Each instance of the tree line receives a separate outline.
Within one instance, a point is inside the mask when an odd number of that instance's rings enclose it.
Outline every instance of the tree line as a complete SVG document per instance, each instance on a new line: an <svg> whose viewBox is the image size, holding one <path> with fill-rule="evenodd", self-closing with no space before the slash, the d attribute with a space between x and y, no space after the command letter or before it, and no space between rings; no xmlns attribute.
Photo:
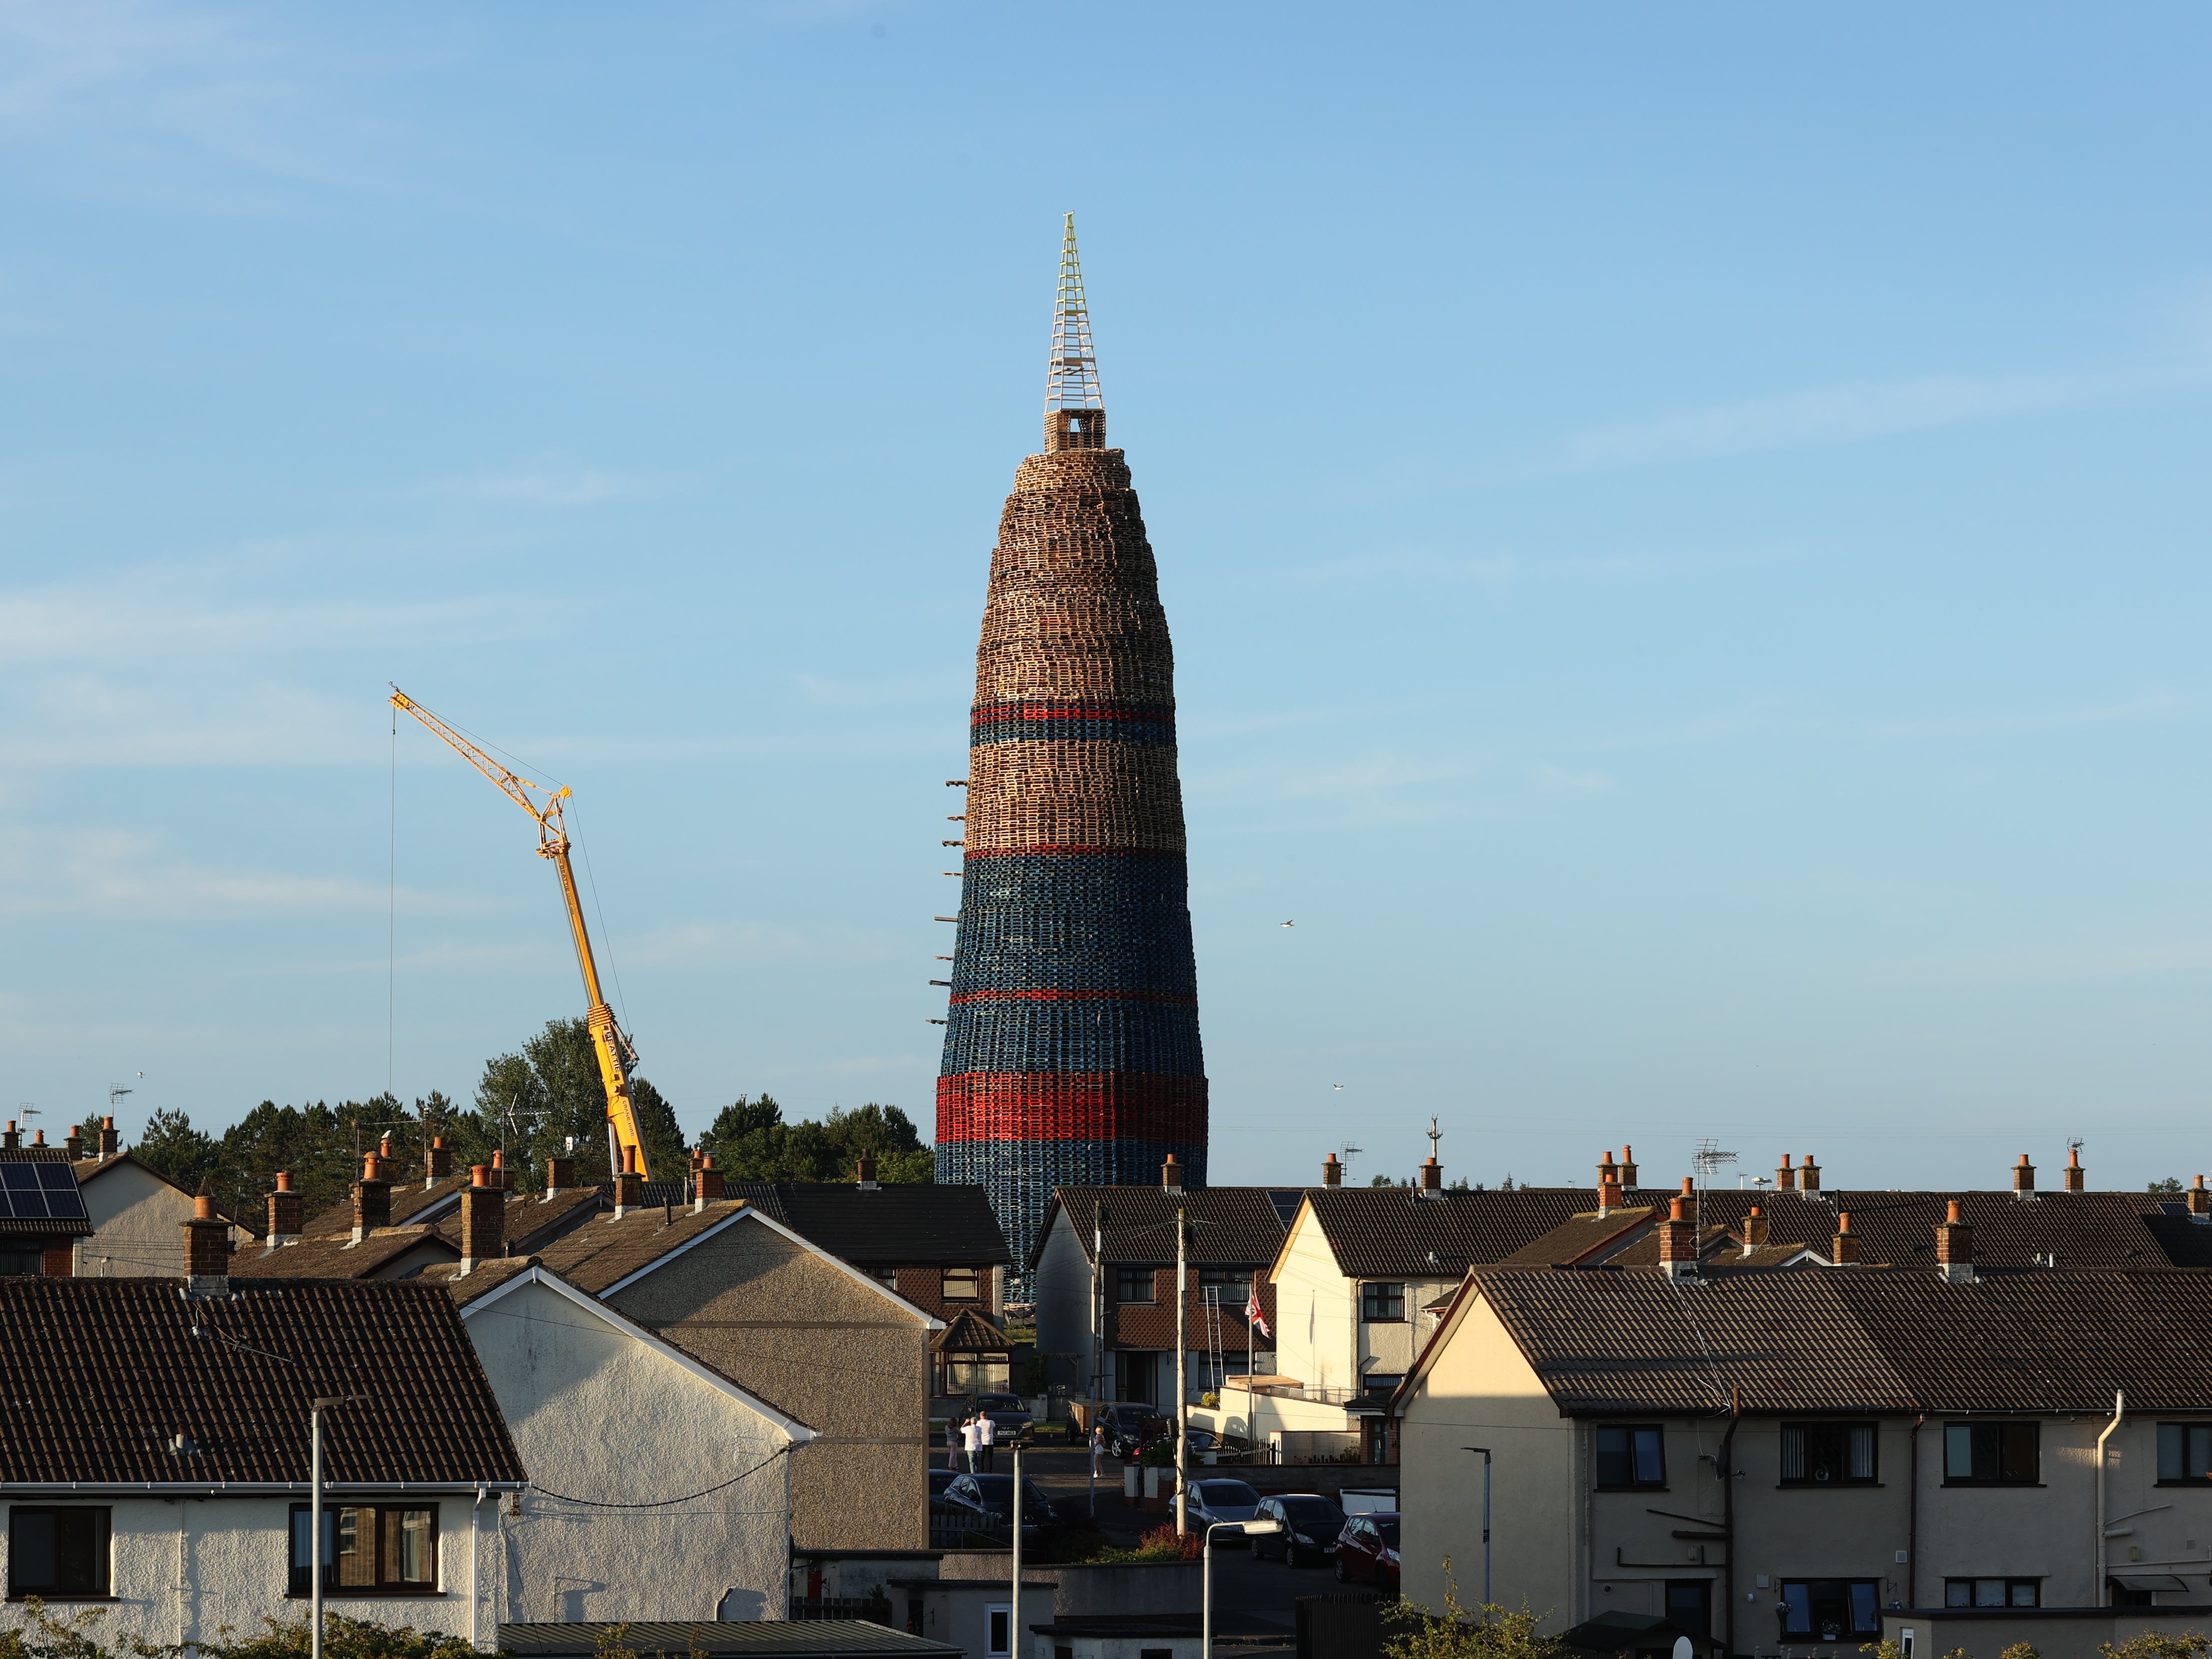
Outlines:
<svg viewBox="0 0 2212 1659"><path fill-rule="evenodd" d="M208 1186L225 1214L256 1225L276 1171L289 1171L310 1216L344 1199L359 1175L361 1155L390 1139L397 1180L421 1180L431 1138L442 1136L458 1172L503 1151L520 1188L538 1188L547 1158L572 1154L581 1183L610 1178L604 1091L586 1020L554 1019L519 1049L488 1061L471 1104L461 1104L434 1091L408 1106L393 1096L295 1106L265 1100L219 1134L198 1129L185 1112L155 1109L131 1151L191 1191ZM729 1180L850 1181L860 1153L874 1153L881 1182L933 1181L933 1154L901 1109L872 1103L790 1124L770 1096L742 1097L719 1113L696 1147L687 1145L672 1105L648 1079L634 1076L631 1087L647 1158L658 1177L681 1177L695 1150L711 1153Z"/></svg>

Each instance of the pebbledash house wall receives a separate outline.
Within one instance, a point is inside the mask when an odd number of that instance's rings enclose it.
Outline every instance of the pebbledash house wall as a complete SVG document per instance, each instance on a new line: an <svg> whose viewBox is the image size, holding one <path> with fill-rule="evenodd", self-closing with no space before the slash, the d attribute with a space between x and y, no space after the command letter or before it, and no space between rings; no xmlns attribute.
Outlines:
<svg viewBox="0 0 2212 1659"><path fill-rule="evenodd" d="M177 1270L179 1229L193 1215L193 1197L134 1158L125 1157L80 1177L80 1189L94 1235L75 1242L73 1272L77 1278L167 1276ZM252 1233L234 1224L228 1235L234 1248L244 1251L255 1240Z"/></svg>
<svg viewBox="0 0 2212 1659"><path fill-rule="evenodd" d="M773 1226L739 1220L602 1297L619 1311L817 1431L816 1439L791 1454L792 1537L800 1548L910 1550L928 1548L927 1484L929 1318L884 1288L783 1237Z"/></svg>
<svg viewBox="0 0 2212 1659"><path fill-rule="evenodd" d="M508 1623L785 1618L792 1479L791 1437L757 1410L616 1322L544 1283L526 1283L463 1308L468 1330L532 1484L507 1522L500 1614ZM697 1493L687 1502L650 1510L603 1507Z"/></svg>
<svg viewBox="0 0 2212 1659"><path fill-rule="evenodd" d="M259 1633L264 1618L305 1620L308 1600L289 1595L290 1506L309 1499L306 1486L279 1496L40 1496L10 1492L0 1504L108 1508L111 1511L110 1599L53 1598L52 1609L64 1617L88 1606L104 1609L97 1639L111 1646L125 1635L162 1645L214 1640L227 1626L240 1638ZM495 1645L496 1614L491 1593L497 1579L500 1492L442 1494L362 1486L326 1490L325 1504L386 1501L438 1508L438 1587L433 1595L330 1595L328 1607L350 1616L459 1636L485 1650ZM0 1609L0 1627L20 1626L23 1610L20 1601ZM0 1557L8 1551L7 1535L0 1532Z"/></svg>
<svg viewBox="0 0 2212 1659"><path fill-rule="evenodd" d="M1875 1579L1881 1607L1942 1607L1946 1577L2039 1577L2045 1607L2095 1606L2095 1445L2109 1419L2094 1413L2039 1413L2040 1480L2034 1487L1946 1485L1942 1425L1992 1417L1929 1412L1918 1434L1917 1573L1912 1515L1913 1417L1858 1413L1878 1425L1877 1483L1871 1486L1782 1486L1781 1425L1812 1417L1746 1416L1733 1439L1735 1565L1720 1541L1680 1539L1678 1531L1719 1531L1724 1500L1713 1462L1729 1425L1724 1409L1698 1419L1626 1411L1602 1420L1659 1422L1664 1430L1666 1487L1601 1492L1593 1485L1595 1419L1564 1417L1488 1304L1478 1298L1403 1408L1401 1493L1403 1590L1409 1601L1441 1607L1448 1574L1466 1601L1480 1599L1481 1461L1464 1448L1486 1444L1492 1452L1492 1600L1539 1610L1552 1633L1608 1610L1662 1614L1667 1581L1711 1580L1716 1642L1735 1609L1737 1652L1772 1651L1779 1638L1773 1608L1784 1578ZM2168 1412L2128 1419L2106 1443L2107 1516L2124 1534L2109 1540L2107 1576L2174 1574L2190 1587L2166 1598L2178 1603L2212 1602L2212 1488L2157 1485L2157 1425L2189 1418Z"/></svg>

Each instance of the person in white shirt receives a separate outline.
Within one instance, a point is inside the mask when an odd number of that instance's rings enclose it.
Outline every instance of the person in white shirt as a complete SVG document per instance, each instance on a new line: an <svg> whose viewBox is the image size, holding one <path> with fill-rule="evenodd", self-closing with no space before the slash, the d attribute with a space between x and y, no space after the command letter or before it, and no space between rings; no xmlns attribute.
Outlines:
<svg viewBox="0 0 2212 1659"><path fill-rule="evenodd" d="M976 1472L979 1468L978 1458L981 1443L981 1431L978 1417L972 1415L961 1425L962 1445L966 1455L967 1470L970 1473Z"/></svg>
<svg viewBox="0 0 2212 1659"><path fill-rule="evenodd" d="M981 1468L988 1472L994 1468L994 1450L997 1437L997 1429L995 1420L987 1413L979 1413L980 1442L982 1459Z"/></svg>

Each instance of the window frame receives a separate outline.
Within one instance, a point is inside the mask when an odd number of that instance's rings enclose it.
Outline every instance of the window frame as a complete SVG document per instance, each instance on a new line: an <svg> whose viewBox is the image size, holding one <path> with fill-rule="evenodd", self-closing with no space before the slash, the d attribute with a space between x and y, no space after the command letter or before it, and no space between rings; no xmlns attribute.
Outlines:
<svg viewBox="0 0 2212 1659"><path fill-rule="evenodd" d="M1012 1602L988 1603L985 1607L985 1647L987 1659L1012 1659ZM1001 1635L1005 1638L1003 1645L1000 1644Z"/></svg>
<svg viewBox="0 0 2212 1659"><path fill-rule="evenodd" d="M348 1503L325 1502L324 1540L326 1556L321 1590L325 1598L384 1599L442 1597L441 1504L436 1500L401 1498L394 1501L372 1500ZM373 1583L341 1583L337 1571L342 1531L338 1517L345 1511L372 1513ZM386 1559L395 1531L388 1517L397 1520L398 1530L406 1530L403 1516L414 1512L428 1513L428 1577L425 1579L400 1579L390 1576L393 1565ZM311 1594L311 1503L296 1502L288 1506L288 1599L304 1599ZM357 1541L361 1531L357 1520L352 1534Z"/></svg>
<svg viewBox="0 0 2212 1659"><path fill-rule="evenodd" d="M1948 1421L1944 1424L1943 1483L1944 1486L2031 1487L2041 1486L2039 1419L1978 1419ZM2008 1448L2008 1443L2026 1438L2030 1471L2026 1476L2005 1472L2018 1453ZM1973 1473L1979 1462L1978 1446L1985 1435L1995 1447L1992 1474ZM1954 1448L1959 1436L1966 1436L1968 1473L1962 1474L1955 1472Z"/></svg>
<svg viewBox="0 0 2212 1659"><path fill-rule="evenodd" d="M1981 1575L1947 1576L1944 1580L1944 1606L1948 1608L1999 1610L2040 1607L2041 1576L1988 1574ZM1977 1598L1979 1586L1990 1583L2000 1586L2002 1601L1984 1601ZM2016 1599L2024 1588L2031 1599L2025 1601ZM1954 1594L1963 1590L1966 1600L1953 1600Z"/></svg>
<svg viewBox="0 0 2212 1659"><path fill-rule="evenodd" d="M1647 1492L1668 1490L1664 1424L1646 1422L1618 1422L1595 1424L1593 1441L1593 1486L1601 1492ZM1656 1479L1640 1479L1638 1473L1643 1462L1639 1440L1642 1436L1650 1435L1656 1454L1657 1472ZM1609 1481L1604 1479L1605 1461L1609 1455L1626 1458L1626 1468L1631 1478L1626 1481ZM1618 1453L1609 1454L1603 1446L1603 1437L1611 1432L1627 1436L1626 1443Z"/></svg>
<svg viewBox="0 0 2212 1659"><path fill-rule="evenodd" d="M988 1270L973 1267L953 1267L940 1269L940 1299L948 1303L975 1304L985 1300L985 1275ZM955 1275L962 1276L969 1287L965 1293L954 1290Z"/></svg>
<svg viewBox="0 0 2212 1659"><path fill-rule="evenodd" d="M2156 1425L2158 1468L2155 1484L2160 1486L2202 1486L2212 1483L2212 1421L2160 1422ZM2191 1459L2192 1442L2197 1443L2204 1454L2201 1460ZM2204 1466L2201 1472L2191 1474L2188 1468L2192 1461L2201 1461ZM2169 1444L2173 1446L2174 1455L2169 1459ZM2169 1467L2179 1471L2169 1474Z"/></svg>
<svg viewBox="0 0 2212 1659"><path fill-rule="evenodd" d="M112 1506L85 1504L10 1503L8 1519L9 1565L6 1600L17 1602L33 1596L50 1603L113 1600ZM25 1553L16 1541L15 1529L19 1521L33 1517L57 1516L65 1514L87 1514L94 1517L95 1539L93 1549L97 1588L64 1588L58 1580L44 1586L18 1583L17 1574ZM62 1553L60 1540L57 1535L53 1550L58 1572Z"/></svg>
<svg viewBox="0 0 2212 1659"><path fill-rule="evenodd" d="M1158 1305L1157 1267L1150 1266L1123 1265L1115 1266L1115 1305ZM1129 1294L1132 1286L1141 1283L1144 1293L1140 1297Z"/></svg>
<svg viewBox="0 0 2212 1659"><path fill-rule="evenodd" d="M1239 1306L1250 1297L1258 1269L1251 1267L1217 1267L1197 1269L1197 1284L1201 1301L1207 1288L1235 1287L1239 1299ZM1224 1298L1220 1304L1226 1308L1229 1303Z"/></svg>
<svg viewBox="0 0 2212 1659"><path fill-rule="evenodd" d="M1784 1420L1780 1425L1778 1486L1792 1489L1823 1489L1849 1486L1865 1487L1880 1486L1880 1423L1875 1419L1815 1419ZM1816 1479L1808 1474L1790 1474L1792 1436L1800 1437L1799 1465L1802 1469L1810 1464L1812 1454L1803 1444L1803 1437L1814 1433L1843 1437L1839 1462L1847 1472L1830 1479ZM1851 1437L1863 1431L1867 1435L1869 1473L1863 1476L1847 1473L1853 1461Z"/></svg>
<svg viewBox="0 0 2212 1659"><path fill-rule="evenodd" d="M1850 1637L1866 1635L1881 1636L1882 1609L1881 1597L1883 1580L1876 1578L1777 1579L1777 1593L1782 1609L1778 1619L1781 1640L1784 1644L1801 1636L1820 1643L1827 1639L1813 1627L1811 1586L1832 1585L1840 1587L1847 1613L1847 1626L1838 1632L1838 1643ZM1806 1626L1802 1631L1790 1625L1790 1590L1795 1586L1806 1589ZM1872 1624L1863 1626L1850 1620L1856 1590L1863 1590L1872 1609Z"/></svg>
<svg viewBox="0 0 2212 1659"><path fill-rule="evenodd" d="M1359 1320L1362 1324L1406 1323L1407 1285L1403 1281L1361 1281L1359 1291ZM1384 1313L1371 1311L1377 1306L1393 1307L1395 1311Z"/></svg>

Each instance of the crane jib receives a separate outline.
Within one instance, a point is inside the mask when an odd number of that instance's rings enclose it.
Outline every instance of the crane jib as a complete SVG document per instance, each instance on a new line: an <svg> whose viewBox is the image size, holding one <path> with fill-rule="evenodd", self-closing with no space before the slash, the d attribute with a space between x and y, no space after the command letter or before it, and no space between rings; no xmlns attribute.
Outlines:
<svg viewBox="0 0 2212 1659"><path fill-rule="evenodd" d="M635 1050L619 1027L602 994L593 952L571 867L562 801L572 793L567 786L546 790L499 764L477 745L394 687L390 701L394 708L408 713L461 756L532 817L539 827L538 854L555 863L587 1001L586 1020L606 1099L612 1175L622 1175L627 1168L650 1180L651 1172L630 1087L629 1071L635 1062ZM546 797L541 806L535 794Z"/></svg>

